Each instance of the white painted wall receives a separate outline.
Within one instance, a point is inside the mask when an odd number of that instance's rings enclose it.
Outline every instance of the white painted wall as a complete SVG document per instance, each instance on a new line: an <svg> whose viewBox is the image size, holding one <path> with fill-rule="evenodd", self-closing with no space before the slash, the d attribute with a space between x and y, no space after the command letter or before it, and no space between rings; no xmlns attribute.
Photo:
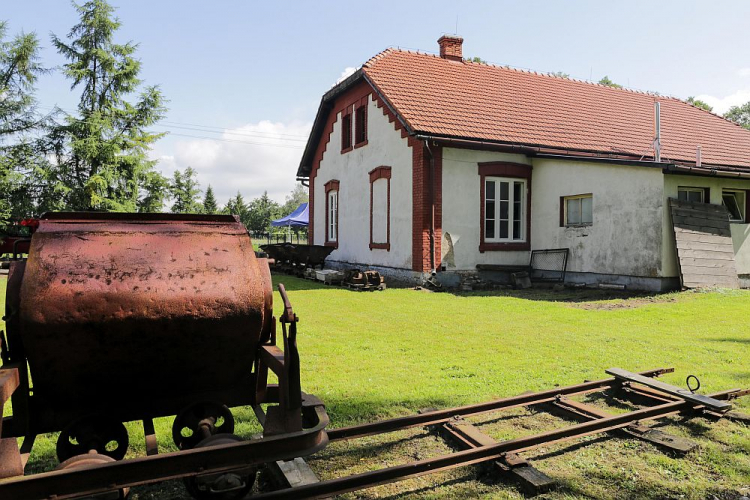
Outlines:
<svg viewBox="0 0 750 500"><path fill-rule="evenodd" d="M746 180L717 177L704 177L680 175L664 175L664 205L668 206L668 197L676 198L678 194L678 187L697 187L710 189L710 204L722 204L721 194L723 189L750 189L750 181ZM750 243L747 239L750 234L750 224L730 224L735 254L736 264L738 274L750 274ZM669 213L665 211L663 219L665 230L663 236L663 265L665 276L678 276L679 272L671 227L671 221Z"/></svg>
<svg viewBox="0 0 750 500"><path fill-rule="evenodd" d="M663 277L661 265L663 206L663 172L657 168L626 166L589 162L577 162L534 158L533 163L532 186L532 249L570 248L568 271L644 277ZM581 228L560 227L560 196L593 193L593 225Z"/></svg>
<svg viewBox="0 0 750 500"><path fill-rule="evenodd" d="M411 269L412 235L412 152L405 139L377 106L376 102L370 98L367 115L368 144L341 155L341 116L335 122L332 133L314 182L314 244L322 245L325 241L325 183L332 179L340 180L339 205L339 247L330 254L330 260L399 268ZM379 166L391 166L391 191L390 234L391 250L369 249L370 235L369 217L370 191L369 172Z"/></svg>
<svg viewBox="0 0 750 500"><path fill-rule="evenodd" d="M529 262L529 251L495 252L479 252L480 236L480 195L481 179L478 173L478 162L501 161L530 164L529 158L523 155L452 148L444 148L442 163L442 199L443 203L442 218L443 239L442 246L443 262L448 270L476 270L476 264L523 265ZM454 250L450 254L450 242Z"/></svg>

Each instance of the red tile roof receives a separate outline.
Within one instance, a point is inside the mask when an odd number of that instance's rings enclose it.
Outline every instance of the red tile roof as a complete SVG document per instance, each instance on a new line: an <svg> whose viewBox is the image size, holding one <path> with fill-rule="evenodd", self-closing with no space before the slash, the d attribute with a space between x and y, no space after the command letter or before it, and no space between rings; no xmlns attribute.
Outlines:
<svg viewBox="0 0 750 500"><path fill-rule="evenodd" d="M530 72L476 63L450 61L433 55L393 49L389 49L368 60L362 70L375 87L389 102L413 132L441 136L610 154L652 158L655 133L654 104L657 99L661 104L662 161L695 163L697 146L701 146L703 164L750 168L750 132L720 117L678 99Z"/></svg>

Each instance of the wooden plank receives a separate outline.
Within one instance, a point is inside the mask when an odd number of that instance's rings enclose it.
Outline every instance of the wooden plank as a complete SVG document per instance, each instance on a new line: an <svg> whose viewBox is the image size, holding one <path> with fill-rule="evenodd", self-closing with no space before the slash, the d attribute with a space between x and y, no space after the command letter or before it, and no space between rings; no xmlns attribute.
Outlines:
<svg viewBox="0 0 750 500"><path fill-rule="evenodd" d="M493 462L493 468L498 472L513 479L527 495L533 496L546 492L553 488L556 484L554 480L534 467L524 459L515 454L506 454L503 459ZM469 449L496 444L497 441L483 433L473 425L460 418L457 418L438 427L439 431L446 436L451 438L465 449Z"/></svg>
<svg viewBox="0 0 750 500"><path fill-rule="evenodd" d="M711 267L707 265L703 266L696 265L690 264L692 265L681 265L681 270L684 275L698 275L722 277L730 277L729 271L733 271L734 266L730 266L716 267L718 266ZM709 261L705 263L711 262Z"/></svg>
<svg viewBox="0 0 750 500"><path fill-rule="evenodd" d="M656 429L634 423L628 426L615 431L649 442L671 451L683 454L687 453L697 448L698 444L693 441L668 434ZM558 399L553 403L555 407L583 418L585 420L591 420L611 417L611 414L597 407L562 397Z"/></svg>
<svg viewBox="0 0 750 500"><path fill-rule="evenodd" d="M682 261L684 259L707 260L718 260L723 261L725 260L734 262L735 256L733 251L708 250L689 248L683 248L677 247Z"/></svg>
<svg viewBox="0 0 750 500"><path fill-rule="evenodd" d="M618 368L610 368L604 372L620 380L624 380L637 383L663 392L670 395L704 406L715 411L724 412L732 409L732 404L702 395L693 393L687 389L683 389L652 378L645 377L629 371Z"/></svg>
<svg viewBox="0 0 750 500"><path fill-rule="evenodd" d="M727 210L723 206L693 203L670 199L672 222L681 281L683 287L691 288L695 287L716 286L739 288L730 224Z"/></svg>

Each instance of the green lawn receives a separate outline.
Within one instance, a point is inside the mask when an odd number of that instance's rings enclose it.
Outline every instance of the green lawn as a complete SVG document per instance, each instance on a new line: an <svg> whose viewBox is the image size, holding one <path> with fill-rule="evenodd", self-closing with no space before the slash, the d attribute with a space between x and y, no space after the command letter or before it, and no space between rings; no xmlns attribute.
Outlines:
<svg viewBox="0 0 750 500"><path fill-rule="evenodd" d="M662 379L682 387L688 373L700 377L704 392L750 386L750 291L693 292L603 300L601 294L589 292L520 292L452 294L389 288L386 292L359 293L282 276L298 316L303 388L324 400L335 427L413 412L426 407L449 407L604 377L604 369L617 366L634 371L671 366L676 371ZM562 486L543 498L705 498L714 495L722 499L738 498L743 488L750 488L750 428L726 421L712 423L698 418L683 422L671 418L659 424L668 431L699 441L701 448L684 458L671 457L648 444L618 437L590 438L578 442L541 448L525 454L537 467L559 481ZM440 439L422 429L331 446L310 463L323 479L450 452ZM406 497L411 498L522 498L514 487L493 481L481 467L471 467L371 489L346 498ZM517 418L503 419L495 415L475 419L485 431L500 440L571 423L531 409L505 413ZM181 498L181 485L173 484L134 490L134 498ZM37 469L53 466L53 436L38 440L39 449L33 458ZM251 413L245 409L239 415L242 435L257 429L249 422ZM168 449L169 418L157 424L163 448ZM138 425L131 425L135 453L141 450ZM738 401L741 411L750 412L750 397ZM0 280L0 298L4 292L4 280ZM618 401L620 412L627 407Z"/></svg>

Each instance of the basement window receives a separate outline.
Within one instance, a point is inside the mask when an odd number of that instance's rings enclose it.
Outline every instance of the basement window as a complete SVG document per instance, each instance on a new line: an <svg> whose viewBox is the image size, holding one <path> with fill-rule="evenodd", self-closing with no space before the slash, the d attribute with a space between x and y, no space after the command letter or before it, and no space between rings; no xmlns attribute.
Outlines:
<svg viewBox="0 0 750 500"><path fill-rule="evenodd" d="M745 221L745 191L736 191L724 190L722 193L722 204L728 209L730 216L730 221L741 223Z"/></svg>
<svg viewBox="0 0 750 500"><path fill-rule="evenodd" d="M341 131L342 135L341 140L341 146L342 152L348 152L352 147L352 125L351 114L347 114L342 117L342 124Z"/></svg>
<svg viewBox="0 0 750 500"><path fill-rule="evenodd" d="M678 200L699 203L703 203L707 202L706 197L707 188L695 187L678 187Z"/></svg>
<svg viewBox="0 0 750 500"><path fill-rule="evenodd" d="M367 133L366 106L362 105L356 109L355 114L355 146L359 146L364 145L367 141Z"/></svg>
<svg viewBox="0 0 750 500"><path fill-rule="evenodd" d="M564 218L566 227L587 226L593 224L593 198L592 194L577 195L564 197Z"/></svg>

